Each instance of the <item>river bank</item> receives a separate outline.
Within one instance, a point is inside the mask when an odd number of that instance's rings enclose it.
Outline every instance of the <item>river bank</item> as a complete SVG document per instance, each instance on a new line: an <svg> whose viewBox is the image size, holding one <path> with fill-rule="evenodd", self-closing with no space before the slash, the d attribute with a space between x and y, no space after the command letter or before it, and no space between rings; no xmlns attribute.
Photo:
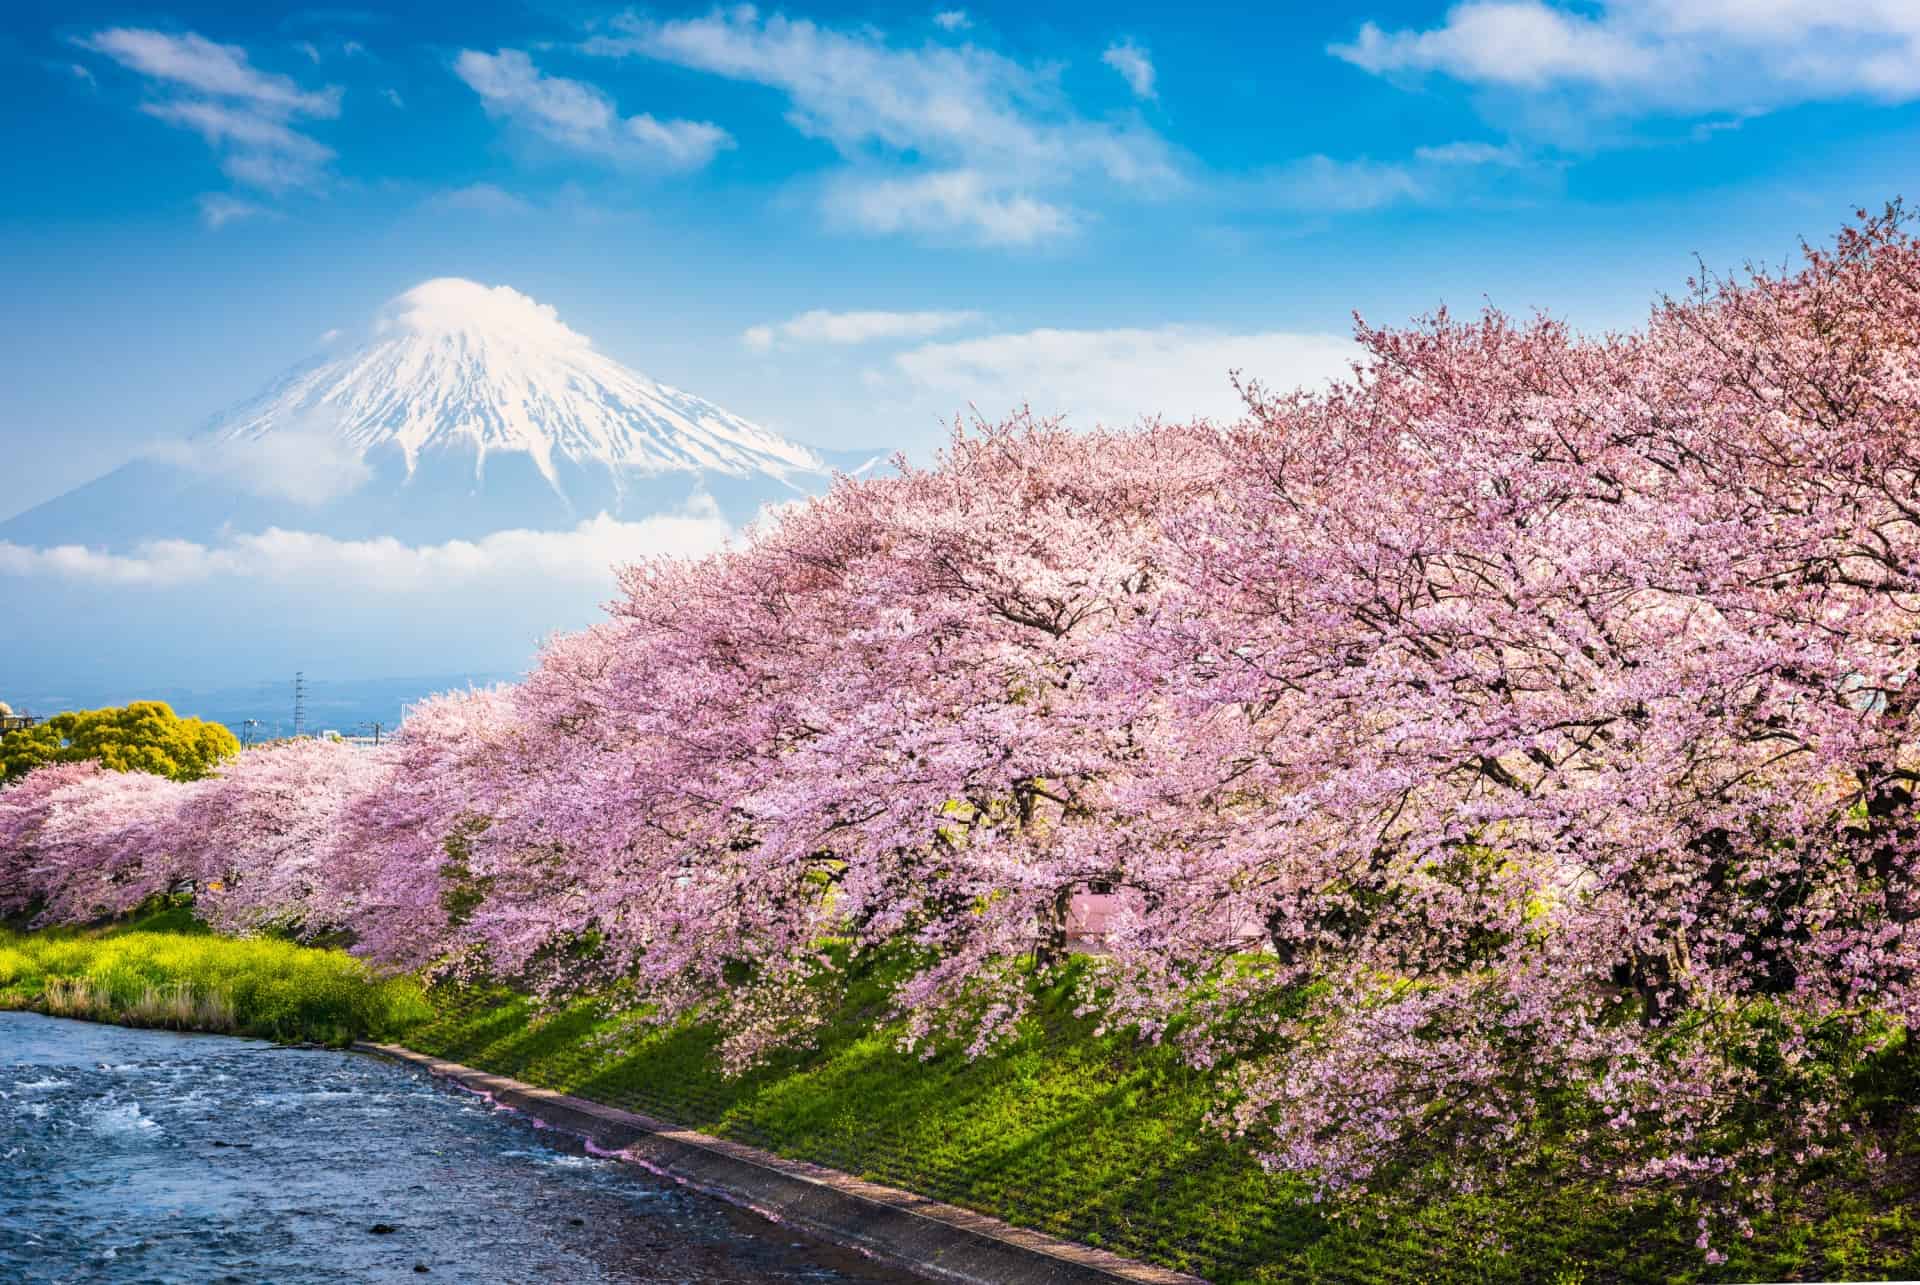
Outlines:
<svg viewBox="0 0 1920 1285"><path fill-rule="evenodd" d="M399 1046L362 1043L357 1049L407 1064L585 1140L592 1155L609 1154L787 1226L799 1227L930 1279L980 1285L1206 1285L1200 1279L1008 1224L978 1213L688 1129L678 1125L427 1056Z"/></svg>
<svg viewBox="0 0 1920 1285"><path fill-rule="evenodd" d="M1689 1212L1648 1191L1629 1201L1596 1202L1563 1172L1531 1189L1465 1196L1358 1224L1326 1218L1299 1183L1268 1173L1207 1118L1218 1085L1173 1057L1076 1016L1063 989L1044 993L1017 1041L975 1061L948 1053L925 1061L900 1051L874 986L855 985L807 1050L789 1051L738 1077L719 1072L715 1034L695 1024L650 1028L604 997L545 1011L502 988L387 993L388 1001L315 1006L314 1032L361 1024L351 1038L386 1039L428 1055L648 1116L1216 1282L1432 1280L1593 1282L1653 1280L1866 1279L1920 1276L1920 1185L1911 1112L1887 1168L1877 1175L1811 1167L1724 1265L1708 1266L1691 1243ZM121 933L117 950L94 958L164 985L173 965L215 956L270 945L336 980L353 962L284 943L224 942L179 955ZM0 942L0 996L21 996L20 980L5 979L13 942ZM237 963L226 976L255 995L273 993ZM80 958L39 950L41 977ZM146 950L144 974L128 959ZM363 976L362 986L396 986Z"/></svg>

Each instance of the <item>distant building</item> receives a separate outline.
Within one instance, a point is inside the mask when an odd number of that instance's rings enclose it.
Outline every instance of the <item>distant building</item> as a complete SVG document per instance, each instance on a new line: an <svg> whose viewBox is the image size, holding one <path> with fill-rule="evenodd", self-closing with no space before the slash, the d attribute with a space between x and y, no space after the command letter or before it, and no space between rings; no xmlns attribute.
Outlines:
<svg viewBox="0 0 1920 1285"><path fill-rule="evenodd" d="M18 714L6 703L0 701L0 735L16 730L20 730L34 726L40 721L37 717L23 712Z"/></svg>

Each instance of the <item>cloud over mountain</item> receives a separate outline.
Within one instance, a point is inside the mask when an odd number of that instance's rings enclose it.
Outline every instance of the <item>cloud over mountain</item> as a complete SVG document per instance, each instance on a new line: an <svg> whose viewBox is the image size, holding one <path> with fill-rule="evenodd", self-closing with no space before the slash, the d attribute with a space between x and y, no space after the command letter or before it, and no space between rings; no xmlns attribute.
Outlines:
<svg viewBox="0 0 1920 1285"><path fill-rule="evenodd" d="M122 554L75 544L34 549L0 540L0 575L44 577L113 586L181 586L223 580L331 587L350 585L359 593L401 594L469 585L501 592L529 582L574 584L608 590L617 566L655 555L696 555L717 549L733 531L711 500L690 504L684 511L624 522L602 514L567 531L505 530L473 540L453 540L435 544L410 544L391 538L342 540L310 532L272 528L258 533L235 533L216 543L176 540L149 540Z"/></svg>

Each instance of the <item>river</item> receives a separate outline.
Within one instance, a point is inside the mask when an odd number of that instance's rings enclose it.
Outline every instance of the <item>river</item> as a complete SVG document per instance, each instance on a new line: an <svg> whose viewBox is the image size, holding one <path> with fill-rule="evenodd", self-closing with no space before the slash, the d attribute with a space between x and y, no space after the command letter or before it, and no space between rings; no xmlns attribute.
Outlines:
<svg viewBox="0 0 1920 1285"><path fill-rule="evenodd" d="M282 1048L252 1040L125 1029L0 1011L0 1281L233 1282L378 1281L754 1283L905 1283L915 1279L613 1160L587 1155L573 1140L407 1068L349 1052Z"/></svg>

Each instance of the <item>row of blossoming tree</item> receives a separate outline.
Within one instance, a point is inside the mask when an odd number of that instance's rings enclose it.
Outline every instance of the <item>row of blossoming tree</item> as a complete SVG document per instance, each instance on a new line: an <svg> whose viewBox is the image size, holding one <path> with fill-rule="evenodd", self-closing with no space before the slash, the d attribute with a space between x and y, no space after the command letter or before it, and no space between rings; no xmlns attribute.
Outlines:
<svg viewBox="0 0 1920 1285"><path fill-rule="evenodd" d="M1087 1007L1218 1072L1222 1121L1269 1161L1344 1196L1539 1172L1554 1147L1591 1180L1677 1191L1735 1228L1808 1158L1872 1148L1849 1075L1897 1056L1920 1015L1920 752L1920 249L1895 212L1861 221L1793 270L1704 285L1656 310L1642 333L1594 338L1499 315L1359 332L1366 358L1331 391L1279 395L1248 385L1243 421L1076 433L1030 419L958 434L935 467L848 481L720 555L628 567L606 622L552 642L523 684L431 699L376 753L311 741L250 751L200 783L53 765L0 793L0 911L71 921L123 910L187 877L216 925L349 933L363 954L397 967L474 970L554 993L626 984L663 1019L698 1011L721 1025L735 1063L807 1036L842 975L879 955L908 962L894 996L910 1044L977 1055L1017 1028L1042 976L1063 967L1076 903L1103 898L1103 950L1073 967Z"/></svg>

